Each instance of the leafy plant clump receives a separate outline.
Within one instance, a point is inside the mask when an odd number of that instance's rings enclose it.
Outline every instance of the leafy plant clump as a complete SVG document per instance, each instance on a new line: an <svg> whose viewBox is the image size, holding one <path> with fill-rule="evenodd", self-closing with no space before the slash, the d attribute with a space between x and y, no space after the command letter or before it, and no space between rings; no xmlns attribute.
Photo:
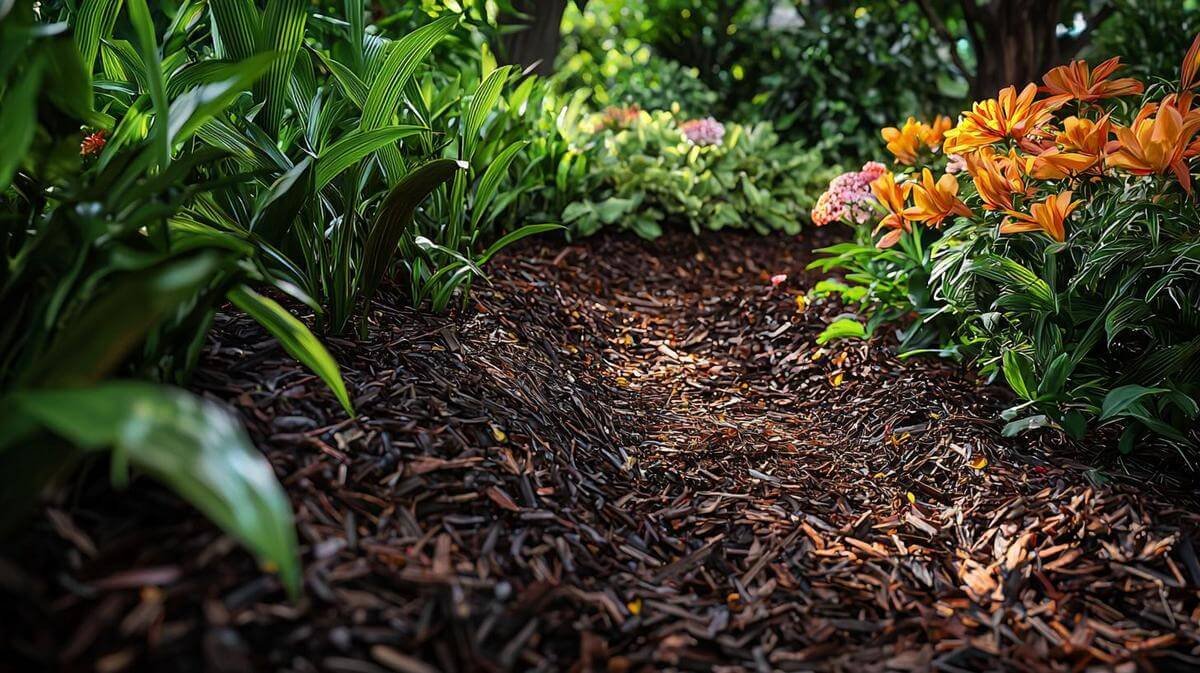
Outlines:
<svg viewBox="0 0 1200 673"><path fill-rule="evenodd" d="M1192 178L1200 151L1200 108L1196 107L1200 46L1198 36L1185 57L1178 79L1149 85L1118 73L1121 63L1115 58L1091 68L1082 60L1047 72L1041 87L1007 88L994 99L978 103L947 131L914 121L883 132L898 166L869 183L874 203L884 214L872 234L858 223L858 242L832 248L816 267L847 270L847 278L870 291L859 299L871 311L897 314L915 311L919 318L908 335L911 345L940 343L939 352L972 359L985 374L1002 376L1022 402L1005 412L1008 433L1050 426L1080 437L1090 424L1123 426L1119 448L1127 452L1148 435L1171 446L1196 448L1200 392L1200 214Z"/></svg>
<svg viewBox="0 0 1200 673"><path fill-rule="evenodd" d="M589 235L607 226L628 229L645 238L656 238L669 223L688 226L695 232L733 228L752 228L760 233L779 231L797 234L830 170L824 166L820 154L781 142L768 123L746 126L732 123L721 124L712 118L681 121L667 111L647 112L630 107L614 108L581 120L574 128L564 129L569 141L586 157L587 166L578 200L565 207L561 218L576 234Z"/></svg>
<svg viewBox="0 0 1200 673"><path fill-rule="evenodd" d="M28 507L45 487L101 451L111 449L113 482L120 486L134 469L164 481L257 554L294 596L301 584L289 503L268 464L228 412L179 388L196 364L216 310L230 306L251 316L326 383L349 416L355 412L337 364L315 334L283 305L307 306L327 333L367 328L373 297L384 282L399 275L412 302L440 310L468 293L483 264L508 243L558 226L524 221L506 231L492 225L521 193L516 172L530 143L517 119L541 83L495 63L486 49L464 37L459 17L450 14L393 37L367 26L364 2L348 1L322 15L310 2L230 0L153 7L144 0L86 0L79 2L0 3L0 130L6 150L0 158L0 240L7 262L0 271L0 302L7 319L0 331L0 463L4 470L4 524ZM454 40L456 58L442 69L428 59L443 40Z"/></svg>

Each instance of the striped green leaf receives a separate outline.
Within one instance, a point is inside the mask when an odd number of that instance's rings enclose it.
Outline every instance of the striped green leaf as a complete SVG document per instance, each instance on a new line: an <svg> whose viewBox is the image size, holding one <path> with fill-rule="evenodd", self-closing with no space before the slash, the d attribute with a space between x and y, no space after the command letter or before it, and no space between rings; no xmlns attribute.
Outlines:
<svg viewBox="0 0 1200 673"><path fill-rule="evenodd" d="M225 56L233 60L243 60L255 54L258 46L258 35L260 23L260 16L252 0L210 0L209 4L219 41Z"/></svg>
<svg viewBox="0 0 1200 673"><path fill-rule="evenodd" d="M307 17L308 0L269 0L260 32L257 52L262 53L275 52L278 57L265 76L257 85L256 92L265 104L259 118L263 128L273 135L277 134L286 106L289 82L298 51L302 45Z"/></svg>
<svg viewBox="0 0 1200 673"><path fill-rule="evenodd" d="M14 395L11 404L49 430L90 452L112 448L113 474L119 484L125 480L129 464L165 483L266 562L276 568L288 592L295 598L300 592L300 570L291 506L268 461L257 451L236 418L216 404L180 389L146 382L114 381L87 388L28 391Z"/></svg>
<svg viewBox="0 0 1200 673"><path fill-rule="evenodd" d="M503 87L511 70L512 66L504 66L490 72L476 90L472 98L464 123L464 156L469 159L473 157L474 148L483 125L487 117L496 106Z"/></svg>
<svg viewBox="0 0 1200 673"><path fill-rule="evenodd" d="M121 9L122 0L83 0L78 13L72 19L75 40L85 69L88 73L92 73L102 38L106 39L111 32Z"/></svg>
<svg viewBox="0 0 1200 673"><path fill-rule="evenodd" d="M422 60L428 55L435 45L451 31L457 23L455 16L445 16L412 32L391 44L385 61L371 84L363 110L360 126L363 130L372 130L385 126L396 111L405 86Z"/></svg>
<svg viewBox="0 0 1200 673"><path fill-rule="evenodd" d="M318 158L316 174L316 186L318 190L322 189L342 172L377 150L405 138L427 130L425 127L412 125L397 125L369 131L354 131L325 149Z"/></svg>
<svg viewBox="0 0 1200 673"><path fill-rule="evenodd" d="M514 142L504 149L488 167L484 173L476 190L472 207L472 229L477 228L496 193L511 163L522 149L528 145L528 141L521 140Z"/></svg>

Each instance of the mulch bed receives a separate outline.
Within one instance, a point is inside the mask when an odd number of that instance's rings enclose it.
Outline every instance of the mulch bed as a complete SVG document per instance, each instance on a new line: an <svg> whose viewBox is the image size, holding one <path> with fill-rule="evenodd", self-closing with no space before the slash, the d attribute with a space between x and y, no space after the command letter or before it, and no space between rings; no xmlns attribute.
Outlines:
<svg viewBox="0 0 1200 673"><path fill-rule="evenodd" d="M841 307L824 301L801 307L795 299L817 279L803 270L810 251L799 240L724 234L700 238L672 234L654 244L606 235L579 244L529 243L495 261L470 306L452 316L423 316L392 296L379 303L368 342L331 341L356 400L359 420L346 420L322 386L247 319L221 315L193 387L238 409L285 484L297 513L306 581L304 599L292 604L243 550L164 490L143 479L114 498L99 463L67 494L60 494L0 555L2 669L291 671L348 673L456 671L971 671L1194 670L1200 666L1200 568L1194 486L1167 467L1139 465L1138 481L1121 479L1125 463L1095 464L1109 437L1072 447L1051 433L1003 440L995 418L1010 399L950 363L929 358L898 362L886 338L818 347L814 338Z"/></svg>

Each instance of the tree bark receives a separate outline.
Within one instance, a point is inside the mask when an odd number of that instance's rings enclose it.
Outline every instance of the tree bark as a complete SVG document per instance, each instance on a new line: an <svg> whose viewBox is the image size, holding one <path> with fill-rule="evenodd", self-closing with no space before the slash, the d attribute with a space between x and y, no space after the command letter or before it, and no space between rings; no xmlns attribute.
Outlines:
<svg viewBox="0 0 1200 673"><path fill-rule="evenodd" d="M506 63L517 65L523 68L532 68L531 72L544 76L553 75L555 59L559 48L561 23L567 0L513 0L512 4L518 15L501 15L499 23L506 28L521 27L506 34L501 38L501 57Z"/></svg>
<svg viewBox="0 0 1200 673"><path fill-rule="evenodd" d="M938 34L948 42L956 64L968 79L973 100L995 97L999 90L1011 85L1019 88L1031 82L1037 82L1048 70L1073 58L1088 41L1092 31L1112 14L1114 6L1108 2L1088 19L1084 32L1076 36L1058 36L1056 31L1062 15L1062 0L990 0L982 4L977 0L958 0L976 61L975 72L967 72L955 53L954 37L946 30L944 22L929 0L917 1Z"/></svg>

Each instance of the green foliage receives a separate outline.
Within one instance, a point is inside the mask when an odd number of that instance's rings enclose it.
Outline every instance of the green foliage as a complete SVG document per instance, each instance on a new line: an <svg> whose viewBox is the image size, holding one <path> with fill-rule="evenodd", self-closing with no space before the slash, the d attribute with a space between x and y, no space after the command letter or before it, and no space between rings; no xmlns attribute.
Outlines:
<svg viewBox="0 0 1200 673"><path fill-rule="evenodd" d="M647 110L671 110L686 117L697 117L711 114L717 107L718 95L701 79L697 68L681 64L659 54L647 44L627 32L620 12L613 9L612 3L592 2L583 11L569 4L563 21L562 30L568 37L559 57L555 82L563 91L587 90L594 105L635 105Z"/></svg>
<svg viewBox="0 0 1200 673"><path fill-rule="evenodd" d="M1188 445L1187 430L1195 427L1197 397L1200 387L1200 209L1177 185L1166 185L1160 180L1113 177L1082 186L1077 196L1085 201L1073 218L1074 226L1066 244L995 236L995 229L964 221L948 230L937 248L931 276L945 311L958 327L956 335L958 350L979 362L985 374L1000 370L1023 401L1010 416L1045 415L1066 429L1078 422L1068 416L1074 411L1099 423L1124 422L1150 430L1165 441Z"/></svg>
<svg viewBox="0 0 1200 673"><path fill-rule="evenodd" d="M604 91L614 103L636 103L647 109L670 109L676 102L689 117L710 115L745 122L769 121L783 138L819 148L846 163L862 163L878 140L878 129L908 115L925 117L960 109L967 87L915 3L884 1L810 7L800 4L719 0L640 0L636 2L592 1L574 22L568 12L566 44L559 64L570 84Z"/></svg>
<svg viewBox="0 0 1200 673"><path fill-rule="evenodd" d="M1085 56L1094 62L1118 54L1129 69L1124 74L1145 80L1158 79L1173 79L1178 75L1179 55L1185 52L1196 34L1200 32L1200 4L1193 0L1110 0L1114 8L1113 15L1096 29L1091 45L1085 50Z"/></svg>
<svg viewBox="0 0 1200 673"><path fill-rule="evenodd" d="M717 145L694 145L684 135L672 114L661 111L653 113L638 112L628 128L600 128L604 116L595 116L566 131L574 146L581 147L589 169L575 188L580 196L563 210L562 219L579 235L589 235L606 226L617 226L649 239L660 235L665 225L683 224L695 231L750 227L763 234L773 230L797 234L831 170L824 167L820 154L781 143L769 124L726 125L724 139Z"/></svg>

